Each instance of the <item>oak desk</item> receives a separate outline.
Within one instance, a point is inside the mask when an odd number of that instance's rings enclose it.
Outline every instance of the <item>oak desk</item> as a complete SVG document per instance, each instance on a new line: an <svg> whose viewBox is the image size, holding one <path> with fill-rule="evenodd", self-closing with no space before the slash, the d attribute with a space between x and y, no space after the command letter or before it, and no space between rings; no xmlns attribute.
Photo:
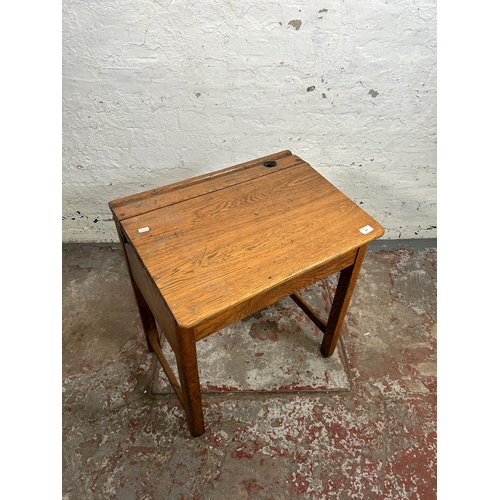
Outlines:
<svg viewBox="0 0 500 500"><path fill-rule="evenodd" d="M195 342L289 295L324 333L321 348L322 355L327 357L333 354L362 262L369 243L383 235L385 229L304 161L289 151L279 153L180 182L113 201L109 203L123 248L149 349L155 352L185 411L191 435L198 436L205 432ZM299 295L299 290L341 270L331 311L325 323ZM175 353L180 381L177 381L162 352L155 318Z"/></svg>

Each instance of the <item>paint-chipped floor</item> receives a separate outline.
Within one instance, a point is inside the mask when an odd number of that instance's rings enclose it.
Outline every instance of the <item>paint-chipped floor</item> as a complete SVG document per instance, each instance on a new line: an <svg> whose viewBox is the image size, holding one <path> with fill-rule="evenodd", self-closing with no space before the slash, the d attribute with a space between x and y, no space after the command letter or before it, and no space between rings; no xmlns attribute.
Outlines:
<svg viewBox="0 0 500 500"><path fill-rule="evenodd" d="M215 343L203 346L205 365L200 361L206 433L197 439L190 436L179 405L162 378L153 355L147 350L121 251L117 245L63 245L63 499L279 499L300 498L323 499L436 499L436 240L372 242L363 265L343 329L343 340L333 357L325 361L318 352L321 335L289 298L212 336ZM325 311L337 281L334 276L310 288L306 294L318 311Z"/></svg>

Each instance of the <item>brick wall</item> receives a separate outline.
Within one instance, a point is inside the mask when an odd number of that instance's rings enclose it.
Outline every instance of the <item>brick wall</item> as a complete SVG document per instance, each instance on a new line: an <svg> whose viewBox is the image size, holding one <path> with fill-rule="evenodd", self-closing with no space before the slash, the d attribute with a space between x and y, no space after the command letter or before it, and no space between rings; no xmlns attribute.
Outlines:
<svg viewBox="0 0 500 500"><path fill-rule="evenodd" d="M278 2L127 0L115 1L63 0L63 242L107 242L118 241L107 203L116 198L287 149L304 158L384 226L386 239L436 237L436 2L425 0L367 0Z"/></svg>

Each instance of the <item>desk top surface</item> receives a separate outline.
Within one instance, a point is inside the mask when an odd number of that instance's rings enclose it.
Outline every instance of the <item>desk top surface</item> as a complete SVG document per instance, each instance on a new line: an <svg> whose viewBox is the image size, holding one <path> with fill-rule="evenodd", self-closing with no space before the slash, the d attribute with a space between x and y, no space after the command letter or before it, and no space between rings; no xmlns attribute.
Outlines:
<svg viewBox="0 0 500 500"><path fill-rule="evenodd" d="M332 260L382 236L385 231L378 223L303 160L287 151L167 186L113 201L110 207L179 324L186 328L196 325L220 311L226 310L290 278Z"/></svg>

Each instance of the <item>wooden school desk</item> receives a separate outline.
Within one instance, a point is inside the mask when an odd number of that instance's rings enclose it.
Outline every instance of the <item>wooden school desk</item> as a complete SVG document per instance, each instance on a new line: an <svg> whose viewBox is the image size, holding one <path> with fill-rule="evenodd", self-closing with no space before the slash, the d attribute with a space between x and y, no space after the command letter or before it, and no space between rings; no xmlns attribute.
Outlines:
<svg viewBox="0 0 500 500"><path fill-rule="evenodd" d="M320 350L325 358L333 354L361 265L369 243L383 235L385 229L303 160L287 150L266 157L110 202L110 206L127 263L149 349L156 354L185 411L190 432L195 437L205 432L197 359L196 342L213 333L288 296L294 300L324 334ZM341 270L331 311L325 323L299 295L299 290ZM180 381L176 379L162 352L155 319L175 353Z"/></svg>

